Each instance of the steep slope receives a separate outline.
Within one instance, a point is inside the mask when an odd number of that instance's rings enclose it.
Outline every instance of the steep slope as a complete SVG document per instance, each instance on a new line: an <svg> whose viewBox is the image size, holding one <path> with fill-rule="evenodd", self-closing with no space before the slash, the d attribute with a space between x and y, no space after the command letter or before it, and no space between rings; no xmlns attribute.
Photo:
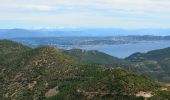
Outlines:
<svg viewBox="0 0 170 100"><path fill-rule="evenodd" d="M3 76L5 76L6 77L2 77L4 82L5 83L3 84L8 83L4 88L6 92L7 93L5 93L8 98L23 99L28 99L30 96L30 99L34 97L38 99L42 98L44 98L44 93L48 87L48 80L55 80L62 79L66 76L67 78L68 76L70 77L75 73L76 69L76 67L72 68L74 67L72 65L76 64L76 61L72 60L72 58L61 53L57 50L53 48L45 47L41 47L43 48L39 48L32 50L23 53L21 58L19 58L17 63L16 64L12 64L12 66L7 66L7 68L3 69ZM27 94L26 98L25 96L24 98L24 94ZM31 85L36 85L35 87Z"/></svg>
<svg viewBox="0 0 170 100"><path fill-rule="evenodd" d="M20 59L22 59L22 55L23 53L31 50L32 49L28 47L13 41L7 40L0 40L0 73L1 71L0 76L0 78L3 79L3 77L2 73L7 69L8 69L9 66L11 68L8 70L17 70L18 68L14 66L18 66L19 62L20 64ZM6 77L6 76L7 75L3 76Z"/></svg>
<svg viewBox="0 0 170 100"><path fill-rule="evenodd" d="M166 49L161 49L152 51L145 53L136 53L126 58L126 60L130 61L134 63L135 69L141 72L149 75L153 77L153 78L157 80L166 82L170 82L170 72L169 74L170 68L170 48L164 48Z"/></svg>

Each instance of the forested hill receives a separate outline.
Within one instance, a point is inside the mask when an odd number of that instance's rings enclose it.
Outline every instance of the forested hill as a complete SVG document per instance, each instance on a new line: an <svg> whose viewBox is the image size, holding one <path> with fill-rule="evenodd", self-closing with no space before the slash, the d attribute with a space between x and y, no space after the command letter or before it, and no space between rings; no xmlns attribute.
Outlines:
<svg viewBox="0 0 170 100"><path fill-rule="evenodd" d="M68 55L76 57L81 62L85 64L101 64L110 65L108 64L112 65L117 63L121 63L122 62L123 64L123 60L116 57L111 56L107 54L94 50L86 51L87 50L77 49L73 49L69 50L64 50L64 53L68 54Z"/></svg>
<svg viewBox="0 0 170 100"><path fill-rule="evenodd" d="M18 52L25 50L27 50L31 49L31 48L18 43L13 41L5 40L0 40L0 54L5 54L9 53Z"/></svg>
<svg viewBox="0 0 170 100"><path fill-rule="evenodd" d="M124 100L128 99L135 100L141 100L144 96L141 96L141 93L145 93L150 95L150 99L157 99L159 100L170 99L169 92L167 91L161 91L162 86L168 90L168 87L163 86L158 82L156 82L145 76L141 74L138 74L134 72L128 71L119 67L120 68L113 68L95 65L89 65L84 64L82 65L76 57L69 54L63 53L63 51L59 49L48 47L42 47L33 49L8 40L1 40L1 51L5 52L0 54L0 88L1 88L0 92L0 96L1 100L15 99L18 100L63 100L71 100L69 99L77 100L84 99L82 100L91 99L101 99ZM5 49L3 51L3 44ZM141 97L137 97L140 95Z"/></svg>
<svg viewBox="0 0 170 100"><path fill-rule="evenodd" d="M135 68L141 72L146 74L157 80L166 82L170 82L170 72L169 74L170 70L170 48L164 48L166 49L162 49L150 51L146 53L139 53L141 52L133 54L125 59L133 63Z"/></svg>

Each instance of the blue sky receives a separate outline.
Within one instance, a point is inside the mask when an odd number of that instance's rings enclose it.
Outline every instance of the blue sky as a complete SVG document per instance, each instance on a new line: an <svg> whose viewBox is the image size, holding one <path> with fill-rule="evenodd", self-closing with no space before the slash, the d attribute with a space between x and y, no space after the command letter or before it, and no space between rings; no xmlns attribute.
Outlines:
<svg viewBox="0 0 170 100"><path fill-rule="evenodd" d="M170 0L0 0L0 28L34 28L32 29L41 28L170 28Z"/></svg>

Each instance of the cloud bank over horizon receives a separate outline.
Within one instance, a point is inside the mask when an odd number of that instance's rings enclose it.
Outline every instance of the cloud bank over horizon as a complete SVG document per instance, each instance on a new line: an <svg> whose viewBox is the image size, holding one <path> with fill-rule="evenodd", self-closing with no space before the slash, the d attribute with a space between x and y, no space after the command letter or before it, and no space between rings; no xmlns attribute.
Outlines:
<svg viewBox="0 0 170 100"><path fill-rule="evenodd" d="M47 0L5 0L1 0L0 7L0 21L1 23L0 28L50 28L67 27L90 28L170 28L170 0L140 0L142 1L136 0Z"/></svg>

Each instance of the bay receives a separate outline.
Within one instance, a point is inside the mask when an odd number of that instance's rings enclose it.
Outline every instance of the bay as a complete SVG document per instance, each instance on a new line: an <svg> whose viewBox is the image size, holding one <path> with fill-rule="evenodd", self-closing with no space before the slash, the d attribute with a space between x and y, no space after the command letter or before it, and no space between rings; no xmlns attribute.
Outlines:
<svg viewBox="0 0 170 100"><path fill-rule="evenodd" d="M170 41L162 41L160 42L147 42L141 43L131 44L127 44L111 45L97 45L85 46L81 47L81 49L90 50L97 50L101 52L103 52L110 55L120 58L124 58L129 56L134 53L138 52L142 52L144 53L152 50L161 49L165 48L170 47Z"/></svg>

